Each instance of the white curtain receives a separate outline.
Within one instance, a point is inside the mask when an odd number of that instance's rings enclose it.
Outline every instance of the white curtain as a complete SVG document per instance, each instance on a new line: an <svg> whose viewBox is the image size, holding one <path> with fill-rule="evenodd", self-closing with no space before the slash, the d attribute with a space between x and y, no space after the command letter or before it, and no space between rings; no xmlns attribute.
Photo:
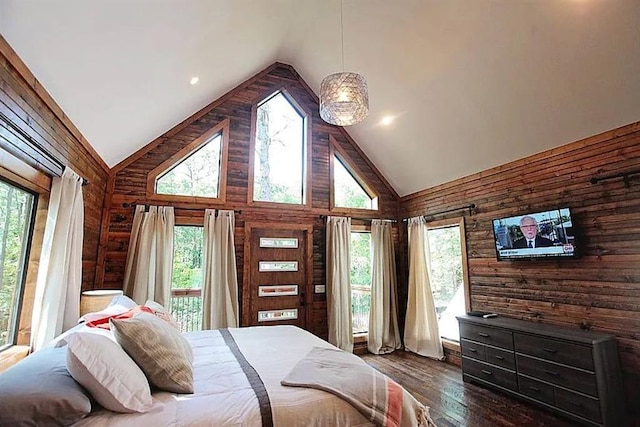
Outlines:
<svg viewBox="0 0 640 427"><path fill-rule="evenodd" d="M204 220L204 253L203 310L203 329L213 329L239 326L238 287L234 239L234 211L220 210L217 216L215 210L206 209Z"/></svg>
<svg viewBox="0 0 640 427"><path fill-rule="evenodd" d="M368 335L368 350L375 354L384 354L392 352L396 349L401 348L401 344L397 318L397 288L395 254L392 236L392 226L390 221L372 220L371 228L372 258L371 300Z"/></svg>
<svg viewBox="0 0 640 427"><path fill-rule="evenodd" d="M408 297L404 336L406 349L421 355L436 359L442 359L444 355L437 320L435 305L429 278L429 253L426 222L423 217L409 218L408 224L409 244L409 280Z"/></svg>
<svg viewBox="0 0 640 427"><path fill-rule="evenodd" d="M37 280L31 330L31 344L33 349L37 350L64 330L76 325L79 317L79 306L82 278L82 248L83 242L84 208L82 190L82 178L67 166L60 178L53 178Z"/></svg>
<svg viewBox="0 0 640 427"><path fill-rule="evenodd" d="M327 258L326 262L327 274L327 299L328 321L328 337L330 343L350 353L353 349L350 272L350 254L351 222L350 218L342 217L327 217L326 234L326 244Z"/></svg>
<svg viewBox="0 0 640 427"><path fill-rule="evenodd" d="M148 300L153 300L167 307L169 307L173 266L174 226L174 207L164 207L150 206L147 213L143 205L136 205L127 259L123 289L125 294L138 303L143 304Z"/></svg>

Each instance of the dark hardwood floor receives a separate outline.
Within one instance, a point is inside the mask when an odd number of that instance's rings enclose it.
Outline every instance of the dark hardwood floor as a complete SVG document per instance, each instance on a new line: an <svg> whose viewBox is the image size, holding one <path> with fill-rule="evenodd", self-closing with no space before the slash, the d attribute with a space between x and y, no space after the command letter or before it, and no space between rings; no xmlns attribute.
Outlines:
<svg viewBox="0 0 640 427"><path fill-rule="evenodd" d="M438 427L558 427L573 427L579 425L570 421L518 400L476 385L463 382L461 371L458 367L400 350L391 354L380 356L370 354L360 355L367 363L390 377L403 386L420 402L430 407L431 416Z"/></svg>

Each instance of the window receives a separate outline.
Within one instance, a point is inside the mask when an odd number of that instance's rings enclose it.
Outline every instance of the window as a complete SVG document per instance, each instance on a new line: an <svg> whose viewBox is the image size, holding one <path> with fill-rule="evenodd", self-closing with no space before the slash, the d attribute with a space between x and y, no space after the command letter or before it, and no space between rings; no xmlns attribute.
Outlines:
<svg viewBox="0 0 640 427"><path fill-rule="evenodd" d="M331 182L330 199L331 209L344 210L348 212L354 209L361 210L378 210L378 197L371 187L366 183L361 172L351 161L347 153L338 143L334 137L330 134L330 176Z"/></svg>
<svg viewBox="0 0 640 427"><path fill-rule="evenodd" d="M334 159L334 206L337 207L367 209L373 210L377 209L377 198L371 197L363 188L347 169L337 156Z"/></svg>
<svg viewBox="0 0 640 427"><path fill-rule="evenodd" d="M221 166L222 135L218 133L207 141L202 146L157 178L156 183L156 193L161 194L205 197L210 198L218 198Z"/></svg>
<svg viewBox="0 0 640 427"><path fill-rule="evenodd" d="M185 146L172 156L150 172L147 177L147 194L148 198L193 203L225 203L227 166L228 161L229 119L225 119Z"/></svg>
<svg viewBox="0 0 640 427"><path fill-rule="evenodd" d="M253 161L253 201L272 202L292 204L305 204L306 144L306 118L281 91L277 93L258 105L256 113L256 124L255 143Z"/></svg>
<svg viewBox="0 0 640 427"><path fill-rule="evenodd" d="M459 330L456 316L464 314L469 309L466 246L464 236L464 219L455 220L429 224L427 228L427 233L429 245L430 273L430 281L435 303L440 334L443 338L459 342Z"/></svg>
<svg viewBox="0 0 640 427"><path fill-rule="evenodd" d="M29 243L33 228L36 196L7 182L0 180L0 259L2 266L0 273L0 348L15 344L17 336L17 325L19 319L23 287L28 259Z"/></svg>
<svg viewBox="0 0 640 427"><path fill-rule="evenodd" d="M352 301L352 326L353 334L363 334L368 332L371 295L371 233L363 231L352 231L351 236L350 248L351 266L351 274L350 278Z"/></svg>
<svg viewBox="0 0 640 427"><path fill-rule="evenodd" d="M202 296L201 292L203 279L203 269L204 229L200 226L174 226L174 248L171 299L171 313L181 325L183 331L193 331L202 329Z"/></svg>

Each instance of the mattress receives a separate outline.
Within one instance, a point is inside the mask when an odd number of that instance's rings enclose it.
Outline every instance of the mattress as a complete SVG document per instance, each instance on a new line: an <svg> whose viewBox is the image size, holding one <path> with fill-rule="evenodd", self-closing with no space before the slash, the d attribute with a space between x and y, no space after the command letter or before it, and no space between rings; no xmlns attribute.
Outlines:
<svg viewBox="0 0 640 427"><path fill-rule="evenodd" d="M243 367L232 349L234 343L249 367L254 369L263 385L269 401L274 426L372 426L353 406L336 396L322 390L281 386L280 382L300 360L304 358L314 347L336 348L330 344L295 326L264 326L255 327L200 331L184 334L194 350L194 394L174 394L166 392L153 393L153 407L149 412L140 414L118 414L103 409L94 412L73 426L261 426L266 407L261 408L257 395L246 374L247 365ZM225 330L228 334L225 340Z"/></svg>

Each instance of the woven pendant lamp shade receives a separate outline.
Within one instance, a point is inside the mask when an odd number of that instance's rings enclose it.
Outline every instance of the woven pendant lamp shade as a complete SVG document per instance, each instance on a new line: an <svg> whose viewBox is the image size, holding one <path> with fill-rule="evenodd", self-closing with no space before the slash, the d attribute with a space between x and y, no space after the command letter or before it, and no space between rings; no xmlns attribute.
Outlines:
<svg viewBox="0 0 640 427"><path fill-rule="evenodd" d="M340 126L346 126L355 124L360 122L367 117L369 109L368 90L367 83L364 77L359 74L351 72L333 73L322 80L320 91L320 115L322 119L328 123Z"/></svg>

